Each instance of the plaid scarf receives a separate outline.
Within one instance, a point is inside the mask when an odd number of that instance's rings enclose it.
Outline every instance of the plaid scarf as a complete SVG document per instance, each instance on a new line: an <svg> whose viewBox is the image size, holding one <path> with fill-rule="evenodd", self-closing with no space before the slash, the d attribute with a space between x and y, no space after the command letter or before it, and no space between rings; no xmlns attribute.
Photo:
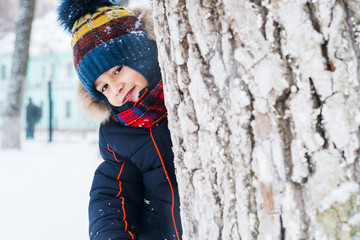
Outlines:
<svg viewBox="0 0 360 240"><path fill-rule="evenodd" d="M113 115L113 119L123 125L128 126L135 127L150 128L159 123L167 117L167 111L164 102L163 84L161 79L153 90L149 91L147 87L144 92L139 99L132 107L117 114Z"/></svg>

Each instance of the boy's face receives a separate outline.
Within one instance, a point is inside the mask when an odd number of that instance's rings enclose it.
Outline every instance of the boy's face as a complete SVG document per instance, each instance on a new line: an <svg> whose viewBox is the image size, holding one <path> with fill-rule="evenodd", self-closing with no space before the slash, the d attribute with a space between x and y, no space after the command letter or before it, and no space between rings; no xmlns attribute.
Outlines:
<svg viewBox="0 0 360 240"><path fill-rule="evenodd" d="M125 66L115 66L102 74L98 77L94 83L96 90L104 95L111 104L116 107L119 107L123 105L128 102L136 102L139 97L139 92L143 89L148 86L148 82L141 74L129 67Z"/></svg>

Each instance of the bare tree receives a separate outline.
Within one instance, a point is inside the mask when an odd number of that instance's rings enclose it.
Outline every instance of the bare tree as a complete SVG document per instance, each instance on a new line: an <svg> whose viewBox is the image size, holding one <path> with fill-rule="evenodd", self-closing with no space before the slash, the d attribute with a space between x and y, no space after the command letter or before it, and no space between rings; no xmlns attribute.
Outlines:
<svg viewBox="0 0 360 240"><path fill-rule="evenodd" d="M359 44L360 2L355 0L273 0L235 0L200 1L194 0L153 0L153 8L160 62L164 78L166 103L169 113L169 126L173 140L176 170L179 186L184 239L273 239L360 239L360 159L360 51Z"/></svg>
<svg viewBox="0 0 360 240"><path fill-rule="evenodd" d="M16 30L15 49L13 55L11 77L6 89L7 89L5 106L3 106L3 118L1 145L2 148L20 148L21 120L21 114L23 98L23 91L25 83L29 52L30 36L35 4L35 0L21 0L18 12L16 26Z"/></svg>

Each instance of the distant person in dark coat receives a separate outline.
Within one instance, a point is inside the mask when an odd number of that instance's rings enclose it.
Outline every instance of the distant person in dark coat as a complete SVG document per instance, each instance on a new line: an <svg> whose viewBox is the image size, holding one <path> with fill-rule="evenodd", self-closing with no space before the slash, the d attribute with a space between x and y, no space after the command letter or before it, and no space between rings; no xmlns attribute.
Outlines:
<svg viewBox="0 0 360 240"><path fill-rule="evenodd" d="M26 109L26 138L28 139L32 139L34 138L35 124L40 120L41 116L41 108L37 106L34 104L33 103L31 98L29 98L28 103Z"/></svg>
<svg viewBox="0 0 360 240"><path fill-rule="evenodd" d="M160 68L158 63L156 42L148 37L153 35L149 30L152 19L144 10L138 18L135 13L114 5L111 0L62 0L59 10L59 21L71 34L75 68L81 82L78 93L82 108L89 112L90 117L95 118L100 113L105 113L99 132L99 141L100 153L104 161L100 164L95 173L90 193L89 214L89 235L91 240L122 240L129 239L152 240L180 240L182 232L180 216L178 187L176 182L171 139L167 123L167 112L164 102L164 96Z"/></svg>

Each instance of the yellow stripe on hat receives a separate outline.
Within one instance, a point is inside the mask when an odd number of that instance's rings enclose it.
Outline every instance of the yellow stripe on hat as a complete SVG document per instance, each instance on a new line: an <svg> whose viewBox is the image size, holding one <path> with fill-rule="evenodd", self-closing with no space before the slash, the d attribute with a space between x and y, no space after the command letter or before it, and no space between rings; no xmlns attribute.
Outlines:
<svg viewBox="0 0 360 240"><path fill-rule="evenodd" d="M104 7L98 8L96 13L92 14L92 15L89 13L82 17L78 20L75 23L72 30L73 31L72 42L72 46L74 46L81 37L85 34L93 29L103 25L115 19L127 16L133 16L135 15L131 12L125 9L114 6L110 6L112 7Z"/></svg>

